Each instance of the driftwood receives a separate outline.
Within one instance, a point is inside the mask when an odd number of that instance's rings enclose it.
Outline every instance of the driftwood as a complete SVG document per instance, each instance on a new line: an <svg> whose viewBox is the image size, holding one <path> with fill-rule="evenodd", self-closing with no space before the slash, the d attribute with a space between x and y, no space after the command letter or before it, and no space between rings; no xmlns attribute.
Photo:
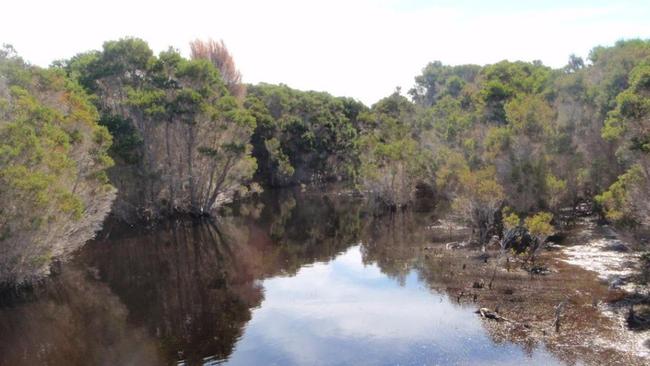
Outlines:
<svg viewBox="0 0 650 366"><path fill-rule="evenodd" d="M474 312L479 315L483 318L497 321L498 322L506 322L515 325L522 326L527 329L538 329L542 331L545 336L546 334L546 329L534 327L529 324L516 321L505 317L499 314L498 306L497 309L493 311L488 308L480 308ZM561 316L569 300L569 297L567 297L555 307L555 319L553 323L556 332L559 332L560 328L561 320ZM642 319L642 321L647 321L644 319L639 317L637 319Z"/></svg>
<svg viewBox="0 0 650 366"><path fill-rule="evenodd" d="M495 311L493 311L487 308L480 308L475 312L478 314L482 317L488 319L499 321L503 321L516 324L517 322L502 316Z"/></svg>

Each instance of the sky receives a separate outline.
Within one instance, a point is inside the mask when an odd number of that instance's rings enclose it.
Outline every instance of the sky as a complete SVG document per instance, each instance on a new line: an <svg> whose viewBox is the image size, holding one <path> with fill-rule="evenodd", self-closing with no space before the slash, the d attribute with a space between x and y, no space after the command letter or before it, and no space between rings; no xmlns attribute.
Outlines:
<svg viewBox="0 0 650 366"><path fill-rule="evenodd" d="M245 0L222 1L120 0L104 1L82 0L5 0L0 5L0 43L12 44L21 56L33 64L45 66L58 59L66 59L80 52L101 48L103 42L130 36L145 39L156 53L173 46L187 56L190 41L198 38L224 39L247 83L283 83L298 89L326 91L334 95L353 97L369 105L390 94L399 86L404 93L413 86L415 77L428 62L439 60L446 64L486 64L506 59L527 61L540 60L547 65L561 68L572 53L586 58L590 49L598 45L611 45L621 39L637 38L650 39L650 0L563 0L530 1L526 0Z"/></svg>

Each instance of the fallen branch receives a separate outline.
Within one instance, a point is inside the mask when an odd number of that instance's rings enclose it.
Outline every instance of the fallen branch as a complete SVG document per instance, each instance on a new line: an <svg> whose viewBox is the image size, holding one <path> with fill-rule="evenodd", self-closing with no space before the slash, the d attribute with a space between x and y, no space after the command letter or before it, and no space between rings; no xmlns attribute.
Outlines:
<svg viewBox="0 0 650 366"><path fill-rule="evenodd" d="M498 313L487 308L479 308L475 313L479 314L484 318L499 321L503 321L511 323L518 324L517 322L499 315Z"/></svg>

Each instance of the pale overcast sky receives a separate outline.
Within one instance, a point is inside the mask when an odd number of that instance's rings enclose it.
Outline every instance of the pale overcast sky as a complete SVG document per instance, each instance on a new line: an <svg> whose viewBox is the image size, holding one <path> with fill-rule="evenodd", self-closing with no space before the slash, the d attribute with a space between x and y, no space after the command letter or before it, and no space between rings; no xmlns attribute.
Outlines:
<svg viewBox="0 0 650 366"><path fill-rule="evenodd" d="M68 58L79 52L100 48L104 41L129 36L143 38L157 52L172 46L188 54L188 41L197 38L223 39L233 54L246 82L284 83L299 89L324 90L336 95L355 97L369 105L389 94L399 85L406 91L413 85L413 79L429 61L439 60L447 64L477 63L482 64L504 60L542 60L545 64L556 67L563 66L571 53L584 57L595 45L610 45L622 38L650 38L650 0L610 1L555 0L537 1L515 0L482 1L474 0L359 0L321 0L317 1L279 0L208 1L190 0L175 1L167 0L148 1L126 0L99 1L51 0L4 0L1 5L0 42L12 44L24 58L35 64L46 66L56 59Z"/></svg>

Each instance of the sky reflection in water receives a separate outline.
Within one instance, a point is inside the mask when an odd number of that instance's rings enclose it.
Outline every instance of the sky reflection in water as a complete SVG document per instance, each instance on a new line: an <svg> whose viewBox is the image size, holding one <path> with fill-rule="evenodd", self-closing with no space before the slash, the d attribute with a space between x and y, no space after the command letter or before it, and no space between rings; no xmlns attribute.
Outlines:
<svg viewBox="0 0 650 366"><path fill-rule="evenodd" d="M415 272L410 272L402 286L395 280L385 276L375 264L363 265L360 246L354 246L329 263L318 263L304 267L293 277L277 277L263 281L265 299L259 308L253 311L253 315L227 364L232 365L414 365L455 364L533 364L546 365L558 363L544 350L537 350L527 356L520 347L512 344L495 345L491 342L472 308L452 304L446 296L431 291L419 280Z"/></svg>

